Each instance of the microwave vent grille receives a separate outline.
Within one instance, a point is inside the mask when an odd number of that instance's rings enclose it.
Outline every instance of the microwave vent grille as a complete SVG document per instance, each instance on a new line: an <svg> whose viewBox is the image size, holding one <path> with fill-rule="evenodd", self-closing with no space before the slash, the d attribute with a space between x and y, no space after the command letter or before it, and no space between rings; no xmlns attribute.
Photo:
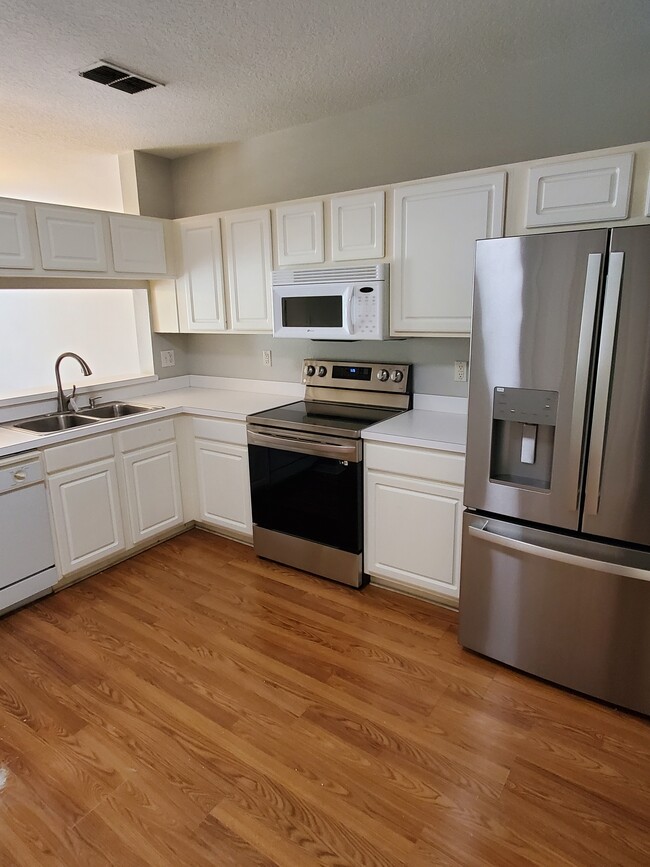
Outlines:
<svg viewBox="0 0 650 867"><path fill-rule="evenodd" d="M273 271L272 276L272 286L278 286L327 283L368 282L386 281L389 265L382 263L377 265L335 268L304 269Z"/></svg>

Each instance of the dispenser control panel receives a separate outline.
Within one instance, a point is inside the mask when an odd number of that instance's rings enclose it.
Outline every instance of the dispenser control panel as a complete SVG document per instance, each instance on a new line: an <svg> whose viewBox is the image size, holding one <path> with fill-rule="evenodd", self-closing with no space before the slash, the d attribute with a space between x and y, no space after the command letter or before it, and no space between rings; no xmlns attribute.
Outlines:
<svg viewBox="0 0 650 867"><path fill-rule="evenodd" d="M500 387L495 387L494 392L493 418L498 420L518 422L530 425L545 425L556 426L559 393L554 391Z"/></svg>

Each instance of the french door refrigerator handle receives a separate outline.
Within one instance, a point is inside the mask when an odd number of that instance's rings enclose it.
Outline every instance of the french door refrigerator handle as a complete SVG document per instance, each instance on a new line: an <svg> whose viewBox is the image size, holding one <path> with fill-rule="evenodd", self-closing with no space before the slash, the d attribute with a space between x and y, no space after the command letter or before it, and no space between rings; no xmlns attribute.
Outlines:
<svg viewBox="0 0 650 867"><path fill-rule="evenodd" d="M578 347L573 402L573 408L569 444L569 458L570 474L568 488L571 500L570 505L572 510L579 509L581 461L591 349L591 341L594 327L602 258L601 253L593 253L588 255Z"/></svg>
<svg viewBox="0 0 650 867"><path fill-rule="evenodd" d="M477 539L511 550L580 568L586 568L592 570L620 576L650 581L650 571L607 561L599 560L516 539L488 530L489 521L483 520L481 527L471 523L468 528L469 535Z"/></svg>
<svg viewBox="0 0 650 867"><path fill-rule="evenodd" d="M588 458L585 501L585 514L595 516L599 511L600 491L610 389L624 259L624 252L615 252L610 254L606 282L600 343L596 377L591 437Z"/></svg>

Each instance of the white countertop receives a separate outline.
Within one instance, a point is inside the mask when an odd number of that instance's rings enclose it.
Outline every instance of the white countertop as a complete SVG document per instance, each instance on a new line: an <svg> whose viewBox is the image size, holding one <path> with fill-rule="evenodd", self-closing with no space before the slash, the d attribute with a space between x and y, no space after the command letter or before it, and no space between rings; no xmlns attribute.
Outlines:
<svg viewBox="0 0 650 867"><path fill-rule="evenodd" d="M294 402L302 398L302 386L291 383L277 383L193 376L180 378L166 390L164 381L144 387L141 391L136 387L111 391L103 396L103 401L119 399L161 408L135 415L105 421L64 431L42 435L0 426L0 457L23 452L110 431L140 423L184 413L242 421L250 414ZM417 408L363 430L364 440L393 443L464 453L466 438L466 401L456 398L422 395L413 399ZM16 408L16 417L27 415L26 407Z"/></svg>
<svg viewBox="0 0 650 867"><path fill-rule="evenodd" d="M414 409L372 426L362 431L362 438L367 441L384 442L455 452L464 454L466 446L467 416L464 412L431 411Z"/></svg>
<svg viewBox="0 0 650 867"><path fill-rule="evenodd" d="M263 393L216 388L187 387L166 391L147 392L139 395L131 393L124 399L130 402L163 408L118 419L114 419L55 433L39 434L0 426L0 457L23 452L117 429L139 423L183 413L245 421L247 415L296 401L295 391L284 393Z"/></svg>

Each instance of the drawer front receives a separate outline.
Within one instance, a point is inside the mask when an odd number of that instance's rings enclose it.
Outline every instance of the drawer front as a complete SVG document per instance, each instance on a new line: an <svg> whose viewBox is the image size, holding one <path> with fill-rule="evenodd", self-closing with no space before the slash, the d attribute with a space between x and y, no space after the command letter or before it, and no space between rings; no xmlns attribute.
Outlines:
<svg viewBox="0 0 650 867"><path fill-rule="evenodd" d="M136 427L120 431L117 436L120 452L128 452L176 439L173 419L166 419L159 421L140 425Z"/></svg>
<svg viewBox="0 0 650 867"><path fill-rule="evenodd" d="M196 438L212 441L236 444L245 446L247 442L246 437L246 427L244 422L235 421L233 422L219 419L205 418L193 418L193 433Z"/></svg>
<svg viewBox="0 0 650 867"><path fill-rule="evenodd" d="M96 436L62 445L49 448L44 451L45 466L48 473L53 473L112 457L114 453L113 437L109 434Z"/></svg>
<svg viewBox="0 0 650 867"><path fill-rule="evenodd" d="M365 448L365 462L366 468L400 475L442 482L455 485L463 485L464 481L465 459L463 455L419 448L388 444L366 443Z"/></svg>

